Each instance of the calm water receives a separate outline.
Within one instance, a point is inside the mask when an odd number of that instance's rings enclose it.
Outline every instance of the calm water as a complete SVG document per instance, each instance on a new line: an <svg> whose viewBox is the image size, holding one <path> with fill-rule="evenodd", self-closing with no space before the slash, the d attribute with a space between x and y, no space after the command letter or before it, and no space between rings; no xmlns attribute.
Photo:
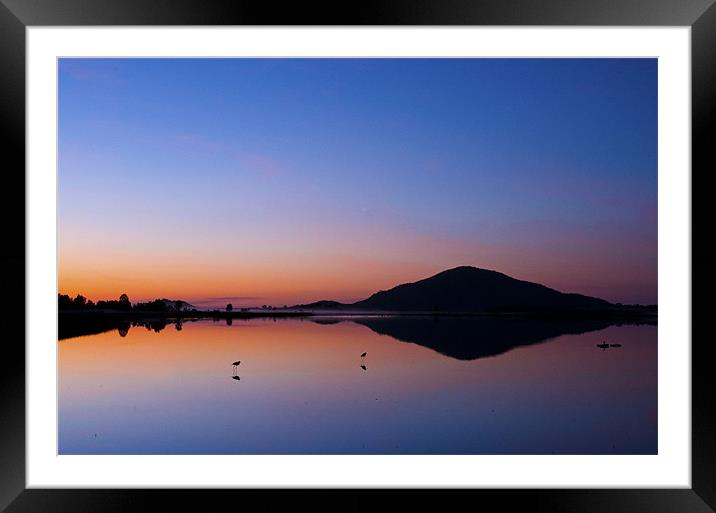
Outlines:
<svg viewBox="0 0 716 513"><path fill-rule="evenodd" d="M233 321L232 325L211 321L185 322L178 331L171 323L159 332L140 327L59 341L59 450L61 454L330 454L632 454L657 452L657 327L523 320L398 318ZM603 350L595 346L605 341L623 345ZM231 365L242 360L235 373Z"/></svg>

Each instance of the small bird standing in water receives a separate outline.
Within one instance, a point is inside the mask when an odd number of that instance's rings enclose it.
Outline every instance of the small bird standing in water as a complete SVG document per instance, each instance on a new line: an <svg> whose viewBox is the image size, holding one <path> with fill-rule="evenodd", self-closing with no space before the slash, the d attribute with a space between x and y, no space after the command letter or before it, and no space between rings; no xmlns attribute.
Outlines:
<svg viewBox="0 0 716 513"><path fill-rule="evenodd" d="M362 357L360 358L365 358L367 354L367 352L363 352L360 356Z"/></svg>

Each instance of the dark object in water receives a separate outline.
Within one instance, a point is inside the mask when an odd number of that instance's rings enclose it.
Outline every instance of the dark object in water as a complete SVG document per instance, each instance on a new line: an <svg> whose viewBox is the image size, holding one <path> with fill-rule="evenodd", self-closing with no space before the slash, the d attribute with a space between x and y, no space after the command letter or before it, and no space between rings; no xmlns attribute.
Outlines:
<svg viewBox="0 0 716 513"><path fill-rule="evenodd" d="M362 359L363 358L366 357L367 353L368 352L364 352L360 355Z"/></svg>
<svg viewBox="0 0 716 513"><path fill-rule="evenodd" d="M602 349L603 350L610 347L610 345L609 344L604 342L605 343L599 344L597 344L597 347Z"/></svg>
<svg viewBox="0 0 716 513"><path fill-rule="evenodd" d="M240 377L238 375L234 375L233 377L232 375L232 379L236 380L240 380Z"/></svg>
<svg viewBox="0 0 716 513"><path fill-rule="evenodd" d="M613 347L622 347L622 345L620 344L611 344L608 346Z"/></svg>
<svg viewBox="0 0 716 513"><path fill-rule="evenodd" d="M359 366L365 371L367 370L367 367L364 365Z"/></svg>
<svg viewBox="0 0 716 513"><path fill-rule="evenodd" d="M235 361L237 362L233 362L233 364L231 365L236 366L240 365L241 361Z"/></svg>

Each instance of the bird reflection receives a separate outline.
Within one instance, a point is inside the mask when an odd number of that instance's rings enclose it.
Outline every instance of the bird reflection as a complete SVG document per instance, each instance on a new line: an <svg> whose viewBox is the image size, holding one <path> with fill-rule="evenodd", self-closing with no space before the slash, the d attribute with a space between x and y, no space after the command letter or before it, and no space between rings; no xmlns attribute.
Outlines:
<svg viewBox="0 0 716 513"><path fill-rule="evenodd" d="M365 372L367 369L368 368L364 365L360 365L360 369L361 367Z"/></svg>
<svg viewBox="0 0 716 513"><path fill-rule="evenodd" d="M237 373L237 369L241 362L240 360L232 363L232 370L233 368L232 378L236 380L240 380L240 378Z"/></svg>
<svg viewBox="0 0 716 513"><path fill-rule="evenodd" d="M365 357L367 356L367 352L363 352L360 356L361 358L361 362L360 366L364 371L368 369L367 368L365 364Z"/></svg>
<svg viewBox="0 0 716 513"><path fill-rule="evenodd" d="M233 374L232 379L236 380L240 380L240 377L238 375L234 375Z"/></svg>

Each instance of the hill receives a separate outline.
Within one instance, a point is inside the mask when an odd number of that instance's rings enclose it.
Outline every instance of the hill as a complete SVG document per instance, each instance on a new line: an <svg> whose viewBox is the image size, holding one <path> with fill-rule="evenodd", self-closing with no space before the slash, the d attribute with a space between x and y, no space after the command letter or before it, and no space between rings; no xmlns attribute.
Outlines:
<svg viewBox="0 0 716 513"><path fill-rule="evenodd" d="M321 300L306 304L295 305L289 308L294 309L333 309L348 308L352 305L341 303L336 301L328 300Z"/></svg>
<svg viewBox="0 0 716 513"><path fill-rule="evenodd" d="M516 279L496 271L467 266L462 266L444 271L428 278L411 283L402 284L385 291L380 291L363 300L350 304L327 300L323 300L308 304L296 305L290 308L383 311L473 313L577 311L607 309L617 309L617 306L601 299L573 293L563 293L540 284Z"/></svg>
<svg viewBox="0 0 716 513"><path fill-rule="evenodd" d="M399 285L389 290L377 292L368 298L353 304L352 308L372 310L417 311L469 312L521 311L602 308L612 306L609 302L600 299L573 293L563 293L540 284L515 279L500 272L472 267L464 266L447 270L428 278L416 282Z"/></svg>

